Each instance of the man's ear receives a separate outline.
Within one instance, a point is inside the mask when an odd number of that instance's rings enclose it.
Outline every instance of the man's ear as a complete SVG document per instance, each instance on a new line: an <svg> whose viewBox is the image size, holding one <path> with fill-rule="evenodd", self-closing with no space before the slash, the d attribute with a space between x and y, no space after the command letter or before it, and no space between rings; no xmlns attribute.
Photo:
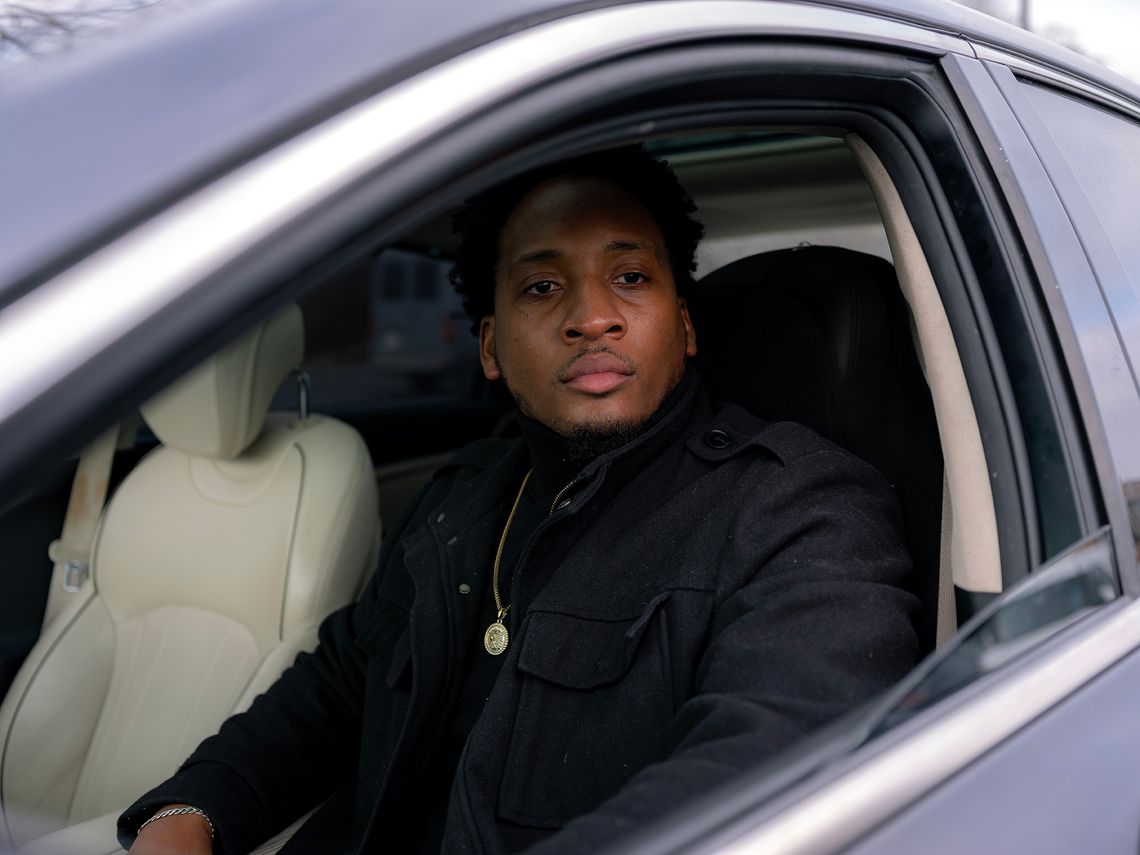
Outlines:
<svg viewBox="0 0 1140 855"><path fill-rule="evenodd" d="M482 368L486 378L493 381L501 379L501 375L496 358L494 328L494 315L483 316L480 322L479 333L479 351Z"/></svg>
<svg viewBox="0 0 1140 855"><path fill-rule="evenodd" d="M695 331L691 321L686 301L682 298L679 298L679 306L685 333L686 341L686 356L691 358L697 354L697 344Z"/></svg>

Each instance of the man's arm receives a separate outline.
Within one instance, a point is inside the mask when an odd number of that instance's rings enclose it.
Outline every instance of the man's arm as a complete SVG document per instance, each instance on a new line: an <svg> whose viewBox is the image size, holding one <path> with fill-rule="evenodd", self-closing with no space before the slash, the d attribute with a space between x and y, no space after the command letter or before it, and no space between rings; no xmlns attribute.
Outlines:
<svg viewBox="0 0 1140 855"><path fill-rule="evenodd" d="M591 850L669 813L765 762L815 728L843 714L896 682L917 660L917 644L910 620L915 598L897 586L912 566L902 541L900 515L891 489L876 471L846 454L823 450L797 462L795 477L777 486L776 504L784 509L779 521L753 520L751 525L781 539L784 546L718 603L707 647L697 670L694 693L678 709L670 726L668 756L636 773L617 794L529 851L550 855ZM746 543L749 523L745 520L731 536Z"/></svg>
<svg viewBox="0 0 1140 855"><path fill-rule="evenodd" d="M172 804L165 806L156 813L156 819L146 823L140 830L131 851L137 855L210 855L212 851L213 829L209 820L197 813L160 816L165 812L187 807L187 805Z"/></svg>

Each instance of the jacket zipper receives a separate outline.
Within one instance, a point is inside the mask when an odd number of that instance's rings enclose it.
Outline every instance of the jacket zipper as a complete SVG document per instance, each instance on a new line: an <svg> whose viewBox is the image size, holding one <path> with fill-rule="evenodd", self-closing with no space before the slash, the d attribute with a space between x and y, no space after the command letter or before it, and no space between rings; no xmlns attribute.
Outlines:
<svg viewBox="0 0 1140 855"><path fill-rule="evenodd" d="M579 483L579 479L575 478L565 485L555 496L548 511L547 520L542 521L532 532L511 573L511 598L512 602L516 599L515 595L517 591L516 586L529 557L533 544L557 508L559 502L566 493L575 485ZM511 622L508 628L513 639L517 631L517 624L514 617L519 613L514 609L510 610Z"/></svg>
<svg viewBox="0 0 1140 855"><path fill-rule="evenodd" d="M556 494L548 512L548 517L552 516L557 506L559 501L568 490L579 481L575 478L567 484Z"/></svg>
<svg viewBox="0 0 1140 855"><path fill-rule="evenodd" d="M512 574L512 586L530 554L532 544L539 533L543 523L531 535ZM454 702L457 691L458 681L453 673L440 694L446 708ZM557 508L558 503L567 492L579 481L575 478L565 485L556 495L548 512L547 519L551 517ZM430 741L426 744L435 744L444 728L444 723L441 716L430 729ZM414 776L416 784L422 783L424 777L423 773L427 767L423 765ZM456 641L453 636L449 639L450 649L449 654L453 659L456 654L455 646ZM456 771L457 776L462 773L462 760L466 750L466 742ZM517 627L512 623L510 630L513 639ZM371 829L375 814L370 819L368 828ZM389 768L387 778L392 773ZM516 613L512 609L511 614Z"/></svg>

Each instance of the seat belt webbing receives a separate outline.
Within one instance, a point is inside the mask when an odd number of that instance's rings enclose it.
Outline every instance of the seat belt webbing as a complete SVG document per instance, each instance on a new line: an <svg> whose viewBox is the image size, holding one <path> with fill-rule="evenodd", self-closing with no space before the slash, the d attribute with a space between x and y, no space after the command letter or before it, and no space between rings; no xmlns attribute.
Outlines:
<svg viewBox="0 0 1140 855"><path fill-rule="evenodd" d="M129 440L132 445L138 423L137 419L127 419L121 424L117 424L93 440L81 453L73 482L60 538L49 544L48 553L54 564L43 624L45 628L63 610L68 594L80 591L87 578L95 534L106 497L115 453L129 430Z"/></svg>

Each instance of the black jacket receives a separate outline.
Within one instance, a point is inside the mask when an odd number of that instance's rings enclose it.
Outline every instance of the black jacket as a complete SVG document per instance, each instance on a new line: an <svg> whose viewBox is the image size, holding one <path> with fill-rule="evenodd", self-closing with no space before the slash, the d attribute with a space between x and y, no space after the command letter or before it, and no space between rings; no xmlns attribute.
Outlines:
<svg viewBox="0 0 1140 855"><path fill-rule="evenodd" d="M512 640L492 695L468 739L452 789L442 851L498 853L541 841L536 852L584 852L767 759L802 735L888 686L912 666L918 650L908 616L914 599L897 586L911 566L901 540L899 512L888 483L871 467L794 423L765 423L731 404L714 414L698 383L641 439L588 465L548 519L536 528L512 578L511 602L528 602L529 609L509 614ZM490 558L528 462L523 443L491 440L470 445L438 472L385 540L378 571L359 603L331 615L321 627L318 650L301 656L271 689L199 747L174 778L139 799L120 819L120 839L129 844L140 821L161 804L183 801L204 808L217 826L219 852L244 852L327 798L287 848L288 852L401 851L405 832L423 816L416 803L429 751L440 735L460 683L465 646L481 634L475 605L490 599ZM549 579L538 592L520 589L535 577Z"/></svg>

